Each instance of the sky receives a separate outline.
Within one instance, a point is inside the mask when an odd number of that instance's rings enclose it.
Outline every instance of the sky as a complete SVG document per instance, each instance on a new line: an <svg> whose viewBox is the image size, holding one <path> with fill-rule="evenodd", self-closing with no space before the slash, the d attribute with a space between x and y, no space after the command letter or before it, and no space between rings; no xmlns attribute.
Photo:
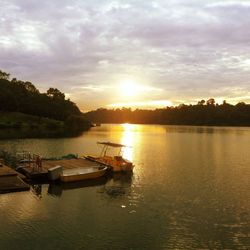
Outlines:
<svg viewBox="0 0 250 250"><path fill-rule="evenodd" d="M156 108L183 103L196 103L202 99L206 100L212 97L219 103L226 99L229 103L250 102L250 0L153 0L45 0L41 1L33 0L0 0L0 69L21 80L30 81L43 93L50 87L58 88L63 92L84 111L99 108L129 107L138 108Z"/></svg>

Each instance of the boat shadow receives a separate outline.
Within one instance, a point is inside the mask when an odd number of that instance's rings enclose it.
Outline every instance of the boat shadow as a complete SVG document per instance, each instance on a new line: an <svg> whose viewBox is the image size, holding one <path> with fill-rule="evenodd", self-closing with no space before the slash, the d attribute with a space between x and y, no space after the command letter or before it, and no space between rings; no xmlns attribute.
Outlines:
<svg viewBox="0 0 250 250"><path fill-rule="evenodd" d="M59 182L50 183L47 191L48 195L59 197L61 196L64 190L71 190L84 188L88 187L92 187L105 185L105 184L108 180L108 178L104 176L97 179L92 180L88 180L65 183Z"/></svg>
<svg viewBox="0 0 250 250"><path fill-rule="evenodd" d="M67 183L57 182L51 183L49 184L47 194L56 197L60 197L63 193L64 190L71 190L84 188L89 187L95 187L100 186L102 190L98 193L105 193L110 196L113 197L119 196L126 193L126 188L131 186L133 173L110 173L109 175L101 177L97 179L80 181Z"/></svg>
<svg viewBox="0 0 250 250"><path fill-rule="evenodd" d="M100 193L106 194L108 198L112 198L113 199L121 197L128 194L130 192L130 188L133 181L133 173L131 172L128 172L124 173L112 173L110 176L110 178L102 188L101 187Z"/></svg>

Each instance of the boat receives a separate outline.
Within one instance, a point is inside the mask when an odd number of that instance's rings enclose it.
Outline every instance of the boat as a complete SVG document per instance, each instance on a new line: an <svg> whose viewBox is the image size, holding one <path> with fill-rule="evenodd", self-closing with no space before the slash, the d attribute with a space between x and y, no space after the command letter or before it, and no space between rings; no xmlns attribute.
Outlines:
<svg viewBox="0 0 250 250"><path fill-rule="evenodd" d="M122 157L122 148L128 146L121 144L109 142L98 142L96 143L103 146L100 156L92 156L90 155L84 156L84 158L94 162L99 163L108 167L114 172L129 172L133 171L134 166L132 162ZM118 155L112 156L107 155L107 152L110 147L119 149Z"/></svg>
<svg viewBox="0 0 250 250"><path fill-rule="evenodd" d="M99 178L103 176L108 168L107 166L93 166L91 167L84 167L69 169L63 170L63 172L60 177L60 180L63 182L72 182Z"/></svg>

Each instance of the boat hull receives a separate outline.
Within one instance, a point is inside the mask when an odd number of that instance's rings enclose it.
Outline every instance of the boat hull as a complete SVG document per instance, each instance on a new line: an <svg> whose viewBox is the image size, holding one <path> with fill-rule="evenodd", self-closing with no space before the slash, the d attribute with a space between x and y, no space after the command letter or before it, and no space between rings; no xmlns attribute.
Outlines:
<svg viewBox="0 0 250 250"><path fill-rule="evenodd" d="M90 167L92 168L79 169L65 170L61 176L60 175L60 180L63 182L73 182L86 180L95 179L102 177L105 173L107 169L107 167Z"/></svg>
<svg viewBox="0 0 250 250"><path fill-rule="evenodd" d="M134 167L134 165L130 162L124 159L121 160L123 161L118 161L113 157L99 157L89 156L85 156L84 158L91 161L101 164L108 167L114 172L132 172Z"/></svg>

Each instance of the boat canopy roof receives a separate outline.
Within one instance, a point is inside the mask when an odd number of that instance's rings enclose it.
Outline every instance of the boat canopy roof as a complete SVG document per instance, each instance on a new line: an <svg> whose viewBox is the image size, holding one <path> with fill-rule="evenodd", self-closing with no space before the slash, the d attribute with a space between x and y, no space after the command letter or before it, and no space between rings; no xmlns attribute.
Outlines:
<svg viewBox="0 0 250 250"><path fill-rule="evenodd" d="M126 145L116 143L106 142L98 142L96 143L101 144L107 146L121 148L122 147L126 147Z"/></svg>

